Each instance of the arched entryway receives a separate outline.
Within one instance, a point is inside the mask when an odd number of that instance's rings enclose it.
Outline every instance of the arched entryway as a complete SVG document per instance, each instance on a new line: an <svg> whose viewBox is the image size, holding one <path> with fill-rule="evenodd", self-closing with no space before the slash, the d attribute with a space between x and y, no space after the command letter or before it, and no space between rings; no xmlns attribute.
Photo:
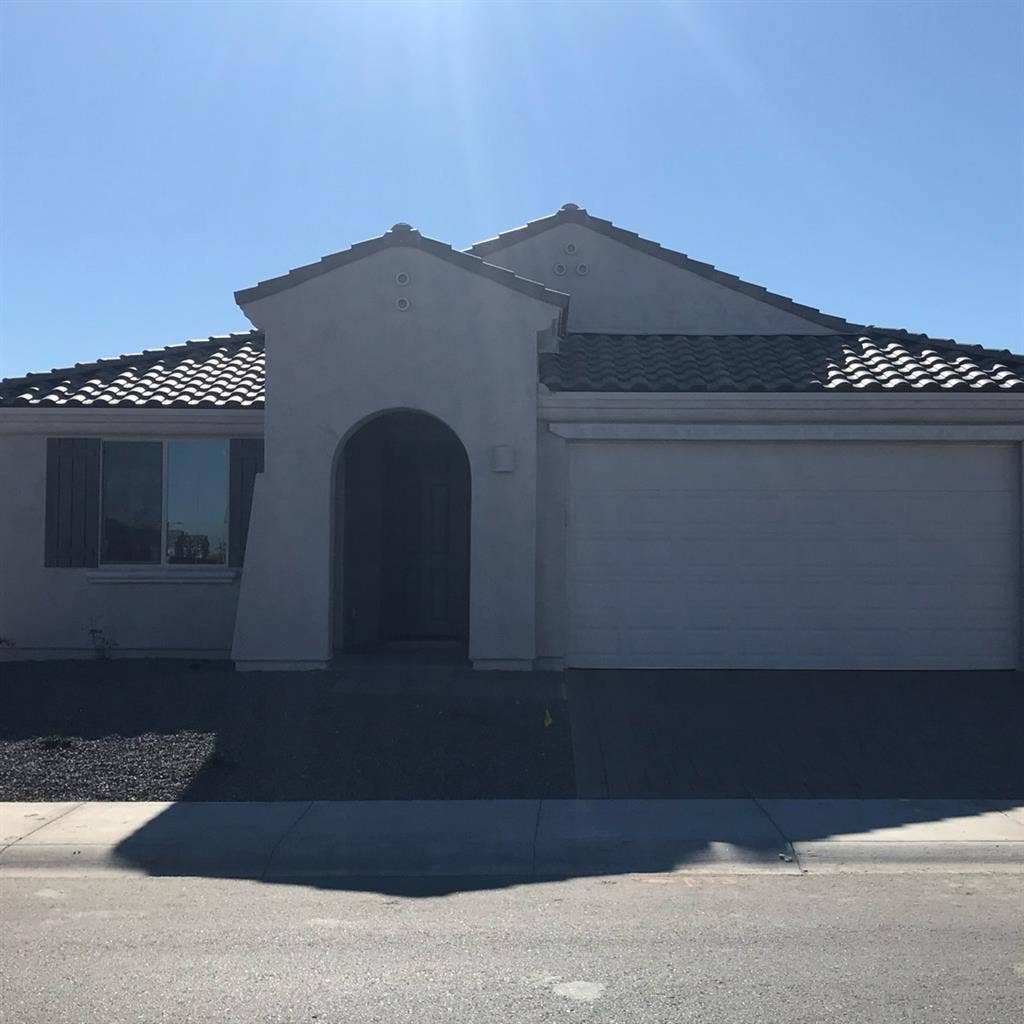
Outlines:
<svg viewBox="0 0 1024 1024"><path fill-rule="evenodd" d="M471 484L469 463L464 447L453 431L438 419L419 412L395 411L372 418L349 437L338 458L335 498L335 649L364 651L427 647L464 647L468 639L470 519Z"/></svg>

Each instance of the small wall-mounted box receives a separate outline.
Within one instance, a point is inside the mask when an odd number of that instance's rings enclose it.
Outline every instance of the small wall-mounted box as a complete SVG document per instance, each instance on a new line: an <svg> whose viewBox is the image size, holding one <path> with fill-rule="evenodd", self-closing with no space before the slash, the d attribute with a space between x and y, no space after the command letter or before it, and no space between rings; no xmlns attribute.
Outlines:
<svg viewBox="0 0 1024 1024"><path fill-rule="evenodd" d="M497 445L492 448L491 459L491 465L492 471L502 473L514 472L515 466L515 450L513 446L509 445Z"/></svg>

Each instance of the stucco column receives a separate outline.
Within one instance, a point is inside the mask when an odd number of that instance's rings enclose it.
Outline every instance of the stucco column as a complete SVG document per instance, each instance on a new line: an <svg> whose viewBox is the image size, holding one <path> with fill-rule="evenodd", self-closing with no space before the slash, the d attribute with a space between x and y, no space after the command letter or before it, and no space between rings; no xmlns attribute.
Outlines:
<svg viewBox="0 0 1024 1024"><path fill-rule="evenodd" d="M536 519L536 450L530 439L515 446L499 443L509 439L496 432L488 439L498 443L479 445L471 457L473 484L471 513L470 574L470 623L469 656L476 669L531 670L536 654ZM495 447L513 450L514 469L495 469Z"/></svg>
<svg viewBox="0 0 1024 1024"><path fill-rule="evenodd" d="M330 468L299 457L301 448L288 453L289 457L277 457L271 442L267 447L265 472L256 478L245 563L242 574L232 656L239 669L306 669L327 667L332 656L330 622L330 505Z"/></svg>

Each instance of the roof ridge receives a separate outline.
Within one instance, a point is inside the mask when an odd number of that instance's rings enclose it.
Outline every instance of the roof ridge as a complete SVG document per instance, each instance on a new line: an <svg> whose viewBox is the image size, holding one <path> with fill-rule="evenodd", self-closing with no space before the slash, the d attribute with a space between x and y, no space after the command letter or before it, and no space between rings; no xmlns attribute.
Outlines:
<svg viewBox="0 0 1024 1024"><path fill-rule="evenodd" d="M134 353L124 353L118 356L100 357L92 361L76 363L70 366L52 368L48 370L31 371L18 375L0 378L0 385L14 384L19 381L36 381L62 374L79 374L94 369L110 369L116 364L142 359L156 359L163 355L201 346L211 347L228 343L249 341L263 338L262 330L254 328L244 332L231 332L227 334L211 335L206 338L191 339L158 348L147 349Z"/></svg>

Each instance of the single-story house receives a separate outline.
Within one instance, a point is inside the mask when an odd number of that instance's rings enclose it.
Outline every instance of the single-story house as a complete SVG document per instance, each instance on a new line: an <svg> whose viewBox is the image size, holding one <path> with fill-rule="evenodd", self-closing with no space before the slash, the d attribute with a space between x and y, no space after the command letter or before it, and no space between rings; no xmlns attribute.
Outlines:
<svg viewBox="0 0 1024 1024"><path fill-rule="evenodd" d="M556 213L458 251L405 225L235 294L253 330L11 379L0 384L0 634L11 657L66 657L93 653L230 658L242 669L325 667L337 651L458 644L478 668L652 668L1007 669L1021 663L1023 356L849 322L751 284L566 204Z"/></svg>

